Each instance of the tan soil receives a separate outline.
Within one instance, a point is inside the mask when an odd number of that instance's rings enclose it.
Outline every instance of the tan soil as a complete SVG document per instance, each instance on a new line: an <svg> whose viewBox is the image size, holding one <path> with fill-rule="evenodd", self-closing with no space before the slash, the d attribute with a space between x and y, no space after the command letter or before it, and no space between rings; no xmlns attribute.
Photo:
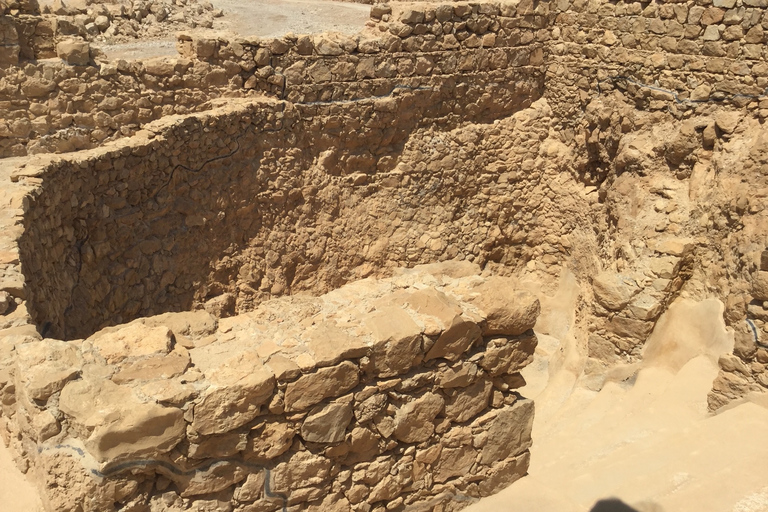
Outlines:
<svg viewBox="0 0 768 512"><path fill-rule="evenodd" d="M245 2L237 0L213 0L213 6L225 12L223 16L215 19L213 29L194 29L193 32L230 32L243 36L278 37L288 33L305 34L335 31L352 35L363 29L369 18L370 6L360 4L319 0L252 0ZM141 41L96 45L111 59L138 59L177 55L175 43L175 30L169 29L164 37L150 41Z"/></svg>

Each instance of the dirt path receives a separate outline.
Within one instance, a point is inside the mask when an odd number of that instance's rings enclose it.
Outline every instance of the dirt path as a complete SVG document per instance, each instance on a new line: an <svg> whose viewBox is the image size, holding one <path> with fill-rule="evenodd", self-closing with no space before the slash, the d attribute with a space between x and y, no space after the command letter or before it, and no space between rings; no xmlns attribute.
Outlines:
<svg viewBox="0 0 768 512"><path fill-rule="evenodd" d="M215 20L213 29L200 29L200 32L229 32L244 36L279 37L287 33L306 34L332 31L353 34L362 30L369 18L370 6L361 4L320 0L212 0L213 7L223 10L224 16ZM110 59L137 59L176 55L175 34L170 31L165 38L152 41L140 41L111 45L97 45Z"/></svg>

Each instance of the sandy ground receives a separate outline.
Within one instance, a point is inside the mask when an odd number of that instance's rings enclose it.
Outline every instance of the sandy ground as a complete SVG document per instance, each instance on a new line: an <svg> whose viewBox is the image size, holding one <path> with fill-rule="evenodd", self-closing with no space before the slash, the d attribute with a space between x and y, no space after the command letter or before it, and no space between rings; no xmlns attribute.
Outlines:
<svg viewBox="0 0 768 512"><path fill-rule="evenodd" d="M203 32L224 31L246 36L279 37L288 33L307 34L331 31L354 34L362 30L369 19L370 6L361 4L323 0L212 0L213 7L224 10L224 16L216 19L212 30L199 29ZM96 45L111 59L134 59L176 55L175 36L172 32L165 39L112 45Z"/></svg>
<svg viewBox="0 0 768 512"><path fill-rule="evenodd" d="M43 512L42 504L32 485L16 467L8 451L2 442L0 442L0 511L5 512Z"/></svg>
<svg viewBox="0 0 768 512"><path fill-rule="evenodd" d="M768 512L768 445L763 438L768 428L768 410L764 398L737 404L716 415L707 414L706 397L718 370L716 362L719 355L732 351L732 341L722 321L722 305L716 300L697 302L678 300L661 320L647 345L642 365L616 370L605 383L597 379L576 379L584 359L569 332L564 332L573 294L566 285L546 306L540 327L560 337L541 335L535 362L523 371L529 384L521 393L536 399L537 414L533 430L534 444L529 475L502 492L468 507L467 512L662 512L709 511L732 512ZM548 319L560 318L558 327L547 325Z"/></svg>

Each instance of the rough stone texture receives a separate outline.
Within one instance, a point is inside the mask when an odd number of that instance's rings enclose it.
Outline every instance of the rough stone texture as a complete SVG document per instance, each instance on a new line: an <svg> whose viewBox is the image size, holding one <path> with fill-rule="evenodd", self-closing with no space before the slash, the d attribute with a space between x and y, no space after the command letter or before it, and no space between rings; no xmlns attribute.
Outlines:
<svg viewBox="0 0 768 512"><path fill-rule="evenodd" d="M748 394L766 391L766 101L763 1L715 5L503 1L501 4L377 5L368 32L355 36L327 35L235 40L223 36L180 34L180 57L146 61L69 64L47 60L77 20L51 19L21 5L0 12L0 156L93 150L3 164L0 217L0 402L4 427L15 451L51 470L43 476L56 510L71 502L59 482L72 482L97 510L134 507L142 486L170 486L170 475L138 469L108 491L75 472L74 448L39 452L23 443L59 442L72 435L102 456L166 450L176 439L178 411L183 411L184 439L163 456L175 462L195 457L240 456L254 465L309 463L318 474L291 490L291 499L314 507L412 504L436 481L452 482L472 470L472 433L482 434L488 419L458 419L522 403L511 391L514 372L530 358L539 302L516 283L551 282L570 273L582 286L574 317L542 320L541 328L555 332L572 323L585 336L589 374L638 360L659 316L677 296L704 298L717 293L726 306L724 319L735 330L734 354L720 358L721 370L709 399L711 409ZM275 296L324 293L361 278L393 273L393 267L448 260L424 285L333 319L321 317L311 299L270 302ZM397 466L391 453L412 399L437 393L446 404L435 418L440 437L435 453L408 455ZM234 504L222 495L249 482L244 468L217 464L173 484L188 496L225 510ZM108 409L108 420L79 411L71 398L80 382L104 383L105 395L120 398L136 410ZM498 472L519 476L527 464L527 453L495 462L478 470L482 493L511 480ZM351 393L353 414L341 440L321 446L303 439L329 424L339 438L347 415L344 406L324 412L330 401ZM162 313L123 328L138 332L167 327L157 339L97 340L107 326ZM327 464L371 464L337 485ZM365 295L360 287L331 297L333 310L342 310ZM255 493L256 476L242 495L269 509L270 501ZM154 508L186 507L155 495ZM450 279L468 279L450 294L442 288ZM157 432L143 441L130 441L144 427ZM114 445L109 432L127 433L125 445ZM112 27L134 15L105 15ZM518 278L469 278L481 271ZM412 279L408 271L396 272L395 281Z"/></svg>
<svg viewBox="0 0 768 512"><path fill-rule="evenodd" d="M288 506L316 507L336 492L344 492L350 504L443 499L441 484L448 483L464 493L479 477L505 483L524 475L525 466L513 461L527 450L534 408L508 388L491 404L492 377L468 359L481 360L494 343L481 335L478 324L487 320L464 296L476 297L485 279L474 274L452 279L449 265L413 269L388 280L361 280L318 298L288 298L265 302L251 313L211 323L205 315L165 314L96 333L88 340L65 341L25 339L14 345L15 371L24 376L17 386L2 385L3 413L12 420L6 423L26 446L32 446L29 464L62 482L46 495L52 509L65 509L64 502L86 509L96 502L101 510L114 510L114 504L146 501L153 488L170 488L168 497L202 507L210 495L220 496L217 510L266 500L279 507L262 489L287 496ZM312 360L317 353L317 336L301 337L314 323L324 339L330 334L342 343L324 347L324 362L337 361L333 348L345 356L337 365L320 367ZM403 345L410 347L407 367L376 366L380 354L399 353ZM301 368L297 373L277 375L267 363L278 354ZM427 315L460 320L428 333L416 322ZM529 335L504 337L506 343L532 355L535 345ZM434 464L414 472L417 445ZM168 385L189 386L187 393L175 392L174 405L168 404ZM173 343L172 329L186 333L189 349ZM84 463L104 478L78 480ZM349 484L363 481L371 492L359 497ZM516 372L520 364L498 363L493 375L505 376L502 366ZM501 445L502 429L514 432L514 446ZM426 359L423 338L441 351ZM473 445L471 438L488 434L484 449ZM447 313L435 308L434 297L449 305ZM494 277L493 282L511 287L515 280ZM486 493L498 490L495 485L486 485ZM446 363L456 370L445 376ZM490 462L475 463L481 455ZM47 373L35 373L36 365Z"/></svg>

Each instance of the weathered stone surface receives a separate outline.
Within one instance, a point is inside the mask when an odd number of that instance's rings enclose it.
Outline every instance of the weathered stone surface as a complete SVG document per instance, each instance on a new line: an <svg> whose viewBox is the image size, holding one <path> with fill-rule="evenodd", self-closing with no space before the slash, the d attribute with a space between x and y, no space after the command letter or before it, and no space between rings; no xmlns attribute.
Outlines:
<svg viewBox="0 0 768 512"><path fill-rule="evenodd" d="M652 331L654 323L616 315L612 318L608 325L610 331L620 336L640 340L645 340Z"/></svg>
<svg viewBox="0 0 768 512"><path fill-rule="evenodd" d="M466 475L472 465L475 461L477 454L471 446L463 446L455 448L443 448L435 465L435 471L434 478L435 482L441 483L445 482L451 478Z"/></svg>
<svg viewBox="0 0 768 512"><path fill-rule="evenodd" d="M70 65L84 66L89 64L90 58L90 44L84 41L69 40L60 42L56 45L57 56Z"/></svg>
<svg viewBox="0 0 768 512"><path fill-rule="evenodd" d="M300 451L292 455L290 460L277 465L272 472L273 480L273 489L277 492L287 493L294 490L305 487L323 485L330 478L331 462L324 457L313 454L307 451Z"/></svg>
<svg viewBox="0 0 768 512"><path fill-rule="evenodd" d="M752 284L751 293L754 299L764 301L768 300L768 271L759 271L754 274Z"/></svg>
<svg viewBox="0 0 768 512"><path fill-rule="evenodd" d="M29 343L21 344L16 347L16 372L20 379L28 397L33 400L46 400L54 393L60 391L68 381L74 378L80 373L82 366L82 360L76 348L64 342L46 339Z"/></svg>
<svg viewBox="0 0 768 512"><path fill-rule="evenodd" d="M204 439L197 443L190 443L188 452L190 457L199 459L212 458L222 458L229 457L245 449L247 445L247 436L242 433L235 432L217 436L211 436Z"/></svg>
<svg viewBox="0 0 768 512"><path fill-rule="evenodd" d="M476 416L481 412L488 407L489 402L493 388L492 382L486 380L478 380L476 383L457 392L453 398L449 400L445 407L445 414L447 418L456 423L462 423Z"/></svg>
<svg viewBox="0 0 768 512"><path fill-rule="evenodd" d="M59 408L75 422L92 431L85 443L92 455L101 462L127 458L140 458L144 456L168 452L183 439L185 432L183 413L180 409L142 402L131 389L106 381L101 382L78 380L67 384L61 392Z"/></svg>
<svg viewBox="0 0 768 512"><path fill-rule="evenodd" d="M364 323L371 334L373 347L373 361L376 372L382 377L394 376L405 372L422 360L421 337L421 329L404 309L393 307L389 307L373 313L364 319Z"/></svg>
<svg viewBox="0 0 768 512"><path fill-rule="evenodd" d="M247 453L250 458L263 459L274 459L289 449L296 434L296 429L290 424L283 421L276 421L273 419L263 423L252 435L247 449Z"/></svg>
<svg viewBox="0 0 768 512"><path fill-rule="evenodd" d="M473 363L466 362L450 368L448 368L440 373L439 381L438 382L440 387L447 388L466 387L473 383L480 376L480 371L477 365Z"/></svg>
<svg viewBox="0 0 768 512"><path fill-rule="evenodd" d="M319 369L315 373L304 375L296 381L289 384L285 393L285 405L286 411L296 411L305 409L320 402L326 398L339 396L355 387L359 381L359 371L357 366L349 361L345 361L333 367Z"/></svg>
<svg viewBox="0 0 768 512"><path fill-rule="evenodd" d="M303 335L307 345L319 367L336 364L343 359L359 358L365 355L369 350L368 345L363 338L350 335L332 323L325 322L310 329Z"/></svg>
<svg viewBox="0 0 768 512"><path fill-rule="evenodd" d="M473 295L467 299L482 311L486 319L486 323L483 327L483 335L519 335L533 328L540 311L540 305L538 299L528 292L515 290L515 282L509 278L491 277L478 286L471 290Z"/></svg>
<svg viewBox="0 0 768 512"><path fill-rule="evenodd" d="M481 329L475 323L456 315L448 327L440 336L430 350L426 354L426 360L440 358L444 358L450 361L454 361L458 359L463 352L475 341L481 337Z"/></svg>
<svg viewBox="0 0 768 512"><path fill-rule="evenodd" d="M364 423L371 420L387 406L387 397L383 394L375 394L356 404L354 413L356 418L359 423Z"/></svg>
<svg viewBox="0 0 768 512"><path fill-rule="evenodd" d="M346 428L352 420L353 414L351 397L348 399L341 399L323 406L319 406L312 409L302 424L300 433L303 439L308 442L325 443L336 443L344 440Z"/></svg>
<svg viewBox="0 0 768 512"><path fill-rule="evenodd" d="M538 342L535 335L526 335L512 338L500 337L491 338L486 343L486 350L479 364L485 370L493 377L502 375L506 373L513 373L521 369L532 361L533 355Z"/></svg>
<svg viewBox="0 0 768 512"><path fill-rule="evenodd" d="M442 397L434 393L427 393L417 399L406 404L398 409L395 415L394 430L395 437L399 440L408 443L416 443L425 441L430 438L434 431L434 419L443 409L445 402Z"/></svg>
<svg viewBox="0 0 768 512"><path fill-rule="evenodd" d="M260 413L260 408L272 395L275 385L275 376L261 364L259 359L252 354L246 354L233 358L221 367L210 370L205 374L212 386L204 392L194 407L194 417L191 426L195 431L205 435L224 433L239 427L256 417Z"/></svg>
<svg viewBox="0 0 768 512"><path fill-rule="evenodd" d="M488 435L486 443L482 450L480 460L481 464L490 464L519 454L528 449L532 445L531 434L534 416L534 403L529 400L519 400L514 404L501 410L492 422L488 430Z"/></svg>
<svg viewBox="0 0 768 512"><path fill-rule="evenodd" d="M605 308L611 310L620 310L624 308L636 294L640 291L633 279L627 276L610 272L604 272L597 275L592 281L592 285L596 300Z"/></svg>
<svg viewBox="0 0 768 512"><path fill-rule="evenodd" d="M169 328L164 326L149 327L140 322L135 322L124 327L118 328L111 328L96 334L88 339L100 356L104 358L110 365L124 360L130 357L140 357L158 354L167 354L171 349L172 339L173 334Z"/></svg>
<svg viewBox="0 0 768 512"><path fill-rule="evenodd" d="M185 479L180 479L177 483L180 488L182 497L189 497L214 493L228 488L245 479L248 474L245 469L234 463L223 461L215 463L208 469L204 471L196 472L191 478Z"/></svg>
<svg viewBox="0 0 768 512"><path fill-rule="evenodd" d="M144 381L162 379L169 379L181 375L186 370L190 363L189 351L178 345L174 350L167 354L154 355L143 359L127 362L121 365L119 370L112 378L113 382L120 384L133 381Z"/></svg>

